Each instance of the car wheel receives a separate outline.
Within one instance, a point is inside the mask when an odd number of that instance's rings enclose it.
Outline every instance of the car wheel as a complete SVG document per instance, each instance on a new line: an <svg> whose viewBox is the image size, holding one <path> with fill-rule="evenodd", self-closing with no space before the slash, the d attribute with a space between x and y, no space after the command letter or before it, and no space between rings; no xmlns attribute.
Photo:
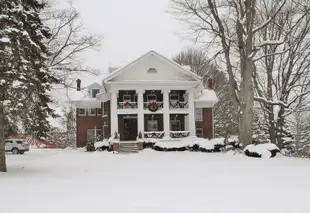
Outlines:
<svg viewBox="0 0 310 213"><path fill-rule="evenodd" d="M19 154L24 154L24 151L20 151Z"/></svg>
<svg viewBox="0 0 310 213"><path fill-rule="evenodd" d="M13 148L12 151L13 154L18 154L19 152L19 150L17 148Z"/></svg>

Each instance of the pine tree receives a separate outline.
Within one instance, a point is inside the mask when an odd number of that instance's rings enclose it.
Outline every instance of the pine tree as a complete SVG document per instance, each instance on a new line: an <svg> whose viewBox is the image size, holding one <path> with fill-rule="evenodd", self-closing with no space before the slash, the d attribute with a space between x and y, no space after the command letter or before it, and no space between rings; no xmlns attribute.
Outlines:
<svg viewBox="0 0 310 213"><path fill-rule="evenodd" d="M48 105L51 101L50 97L46 93L51 90L51 85L58 82L57 78L53 77L45 65L49 53L44 41L51 36L50 31L42 22L39 14L46 5L35 0L3 0L0 5L0 70L0 164L0 171L7 171L4 149L4 117L14 112L24 122L26 129L35 129L38 139L44 139L49 129L48 116L55 116L54 112Z"/></svg>

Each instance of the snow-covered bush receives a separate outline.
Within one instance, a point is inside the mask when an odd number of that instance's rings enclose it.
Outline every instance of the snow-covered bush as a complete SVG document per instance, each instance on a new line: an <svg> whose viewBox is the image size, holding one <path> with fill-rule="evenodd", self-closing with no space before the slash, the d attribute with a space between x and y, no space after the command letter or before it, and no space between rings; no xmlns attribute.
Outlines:
<svg viewBox="0 0 310 213"><path fill-rule="evenodd" d="M101 141L94 143L95 150L99 151L103 151L107 150L108 151L112 151L112 148L110 142L106 140L102 140L104 141Z"/></svg>
<svg viewBox="0 0 310 213"><path fill-rule="evenodd" d="M249 157L266 158L268 158L276 156L276 154L280 152L279 148L274 144L270 143L266 143L264 144L260 144L254 145L256 144L251 144L245 147L244 152L245 155Z"/></svg>

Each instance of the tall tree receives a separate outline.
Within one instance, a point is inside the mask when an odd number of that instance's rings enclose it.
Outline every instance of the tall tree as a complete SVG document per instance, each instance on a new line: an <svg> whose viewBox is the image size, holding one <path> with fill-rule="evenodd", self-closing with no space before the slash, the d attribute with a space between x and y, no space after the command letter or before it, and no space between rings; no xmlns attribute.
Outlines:
<svg viewBox="0 0 310 213"><path fill-rule="evenodd" d="M36 0L12 0L10 1L2 1L0 5L0 39L2 48L0 52L1 56L0 89L0 171L7 171L4 149L4 128L3 121L6 113L22 111L22 113L16 113L17 116L27 121L31 128L36 128L36 136L40 139L45 138L49 127L47 119L49 115L55 116L54 111L47 105L52 101L46 93L51 89L51 85L59 82L46 67L46 63L49 53L45 42L51 35L50 30L43 23L39 15L46 5Z"/></svg>
<svg viewBox="0 0 310 213"><path fill-rule="evenodd" d="M285 127L287 122L287 118L293 113L309 103L310 87L310 42L309 38L310 34L310 13L309 0L296 0L292 1L287 1L282 10L269 25L259 32L257 40L261 41L266 40L276 40L281 41L281 44L274 46L264 46L262 51L253 59L257 61L254 71L253 77L256 96L255 100L259 102L264 111L266 121L267 121L270 139L273 143L277 143L279 147L283 147L283 138L289 133ZM272 14L269 9L260 9L257 18L264 19ZM268 7L268 0L261 0L262 8Z"/></svg>
<svg viewBox="0 0 310 213"><path fill-rule="evenodd" d="M189 66L191 69L191 71L202 77L203 81L204 87L207 88L207 80L212 77L214 89L220 101L214 106L214 120L216 124L215 129L215 135L225 137L233 134L237 134L237 128L238 124L236 111L231 99L229 91L229 83L226 74L218 69L211 61L201 49L197 48L190 48L181 52L173 57L174 61L183 66Z"/></svg>
<svg viewBox="0 0 310 213"><path fill-rule="evenodd" d="M216 0L171 0L173 4L173 13L183 22L187 24L192 33L197 36L197 41L206 38L208 46L219 49L216 56L223 56L223 58L229 78L231 97L238 111L239 123L239 138L243 145L251 144L253 131L252 129L254 98L253 84L252 77L254 69L254 56L260 51L262 47L272 45L278 45L279 41L270 41L266 40L261 43L255 44L257 33L264 29L277 15L282 8L286 0L280 0L270 1L268 10L272 11L267 19L257 19L256 15L259 8L258 0L224 0L220 1Z"/></svg>

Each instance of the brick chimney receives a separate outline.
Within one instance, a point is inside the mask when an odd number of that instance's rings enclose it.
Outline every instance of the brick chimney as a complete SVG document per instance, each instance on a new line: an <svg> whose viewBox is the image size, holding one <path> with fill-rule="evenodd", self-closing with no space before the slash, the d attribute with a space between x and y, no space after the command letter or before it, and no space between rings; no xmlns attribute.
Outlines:
<svg viewBox="0 0 310 213"><path fill-rule="evenodd" d="M208 89L213 90L213 79L210 77L207 81L207 83Z"/></svg>
<svg viewBox="0 0 310 213"><path fill-rule="evenodd" d="M77 84L77 91L81 91L81 80L79 79L76 80Z"/></svg>

